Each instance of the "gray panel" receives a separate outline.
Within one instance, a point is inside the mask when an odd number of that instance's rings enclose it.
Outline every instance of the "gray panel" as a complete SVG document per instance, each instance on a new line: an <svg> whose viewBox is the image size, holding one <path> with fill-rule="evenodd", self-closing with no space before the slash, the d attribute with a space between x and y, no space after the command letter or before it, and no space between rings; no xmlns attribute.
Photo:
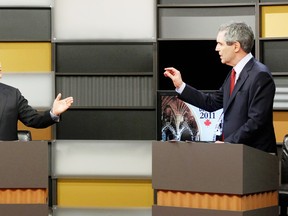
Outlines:
<svg viewBox="0 0 288 216"><path fill-rule="evenodd" d="M153 73L153 52L154 48L152 43L145 43L129 44L113 43L109 44L101 43L97 44L93 43L76 43L72 44L67 43L65 44L56 44L56 73L92 73L96 74L103 73L142 73Z"/></svg>
<svg viewBox="0 0 288 216"><path fill-rule="evenodd" d="M272 72L288 72L288 63L287 59L288 53L288 41L285 41L282 40L278 41L262 41L262 59L263 63L267 65Z"/></svg>
<svg viewBox="0 0 288 216"><path fill-rule="evenodd" d="M74 99L73 107L141 107L151 107L155 105L154 94L155 90L153 87L153 77L147 76L78 76L57 76L56 79L56 93L61 92L65 95L72 95Z"/></svg>
<svg viewBox="0 0 288 216"><path fill-rule="evenodd" d="M274 80L276 85L276 91L274 99L274 103L273 105L274 110L288 110L288 77L283 75L284 76L274 76Z"/></svg>
<svg viewBox="0 0 288 216"><path fill-rule="evenodd" d="M51 24L50 26L51 18L51 12L49 8L22 9L16 8L0 8L0 41L51 41Z"/></svg>
<svg viewBox="0 0 288 216"><path fill-rule="evenodd" d="M62 114L62 122L56 125L56 131L57 139L83 139L87 140L91 139L104 140L156 140L156 110L73 110L71 109Z"/></svg>
<svg viewBox="0 0 288 216"><path fill-rule="evenodd" d="M282 75L284 76L274 76L274 81L276 85L276 87L284 87L288 88L288 76Z"/></svg>
<svg viewBox="0 0 288 216"><path fill-rule="evenodd" d="M215 7L179 8L159 8L159 38L190 38L198 39L196 38L207 39L215 39L217 34L218 29L221 24L232 20L239 21L243 21L249 24L255 32L255 7L251 6L249 7Z"/></svg>

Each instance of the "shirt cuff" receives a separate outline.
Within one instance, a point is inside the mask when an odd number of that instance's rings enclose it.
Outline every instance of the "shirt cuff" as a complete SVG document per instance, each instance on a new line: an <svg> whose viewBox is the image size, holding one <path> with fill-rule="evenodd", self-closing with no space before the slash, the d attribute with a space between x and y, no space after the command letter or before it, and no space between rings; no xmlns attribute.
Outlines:
<svg viewBox="0 0 288 216"><path fill-rule="evenodd" d="M181 94L186 86L186 82L185 84L184 81L180 87L175 89L175 91L180 94Z"/></svg>
<svg viewBox="0 0 288 216"><path fill-rule="evenodd" d="M60 121L60 117L56 115L53 114L51 110L50 111L50 115L53 120L53 121L58 122Z"/></svg>

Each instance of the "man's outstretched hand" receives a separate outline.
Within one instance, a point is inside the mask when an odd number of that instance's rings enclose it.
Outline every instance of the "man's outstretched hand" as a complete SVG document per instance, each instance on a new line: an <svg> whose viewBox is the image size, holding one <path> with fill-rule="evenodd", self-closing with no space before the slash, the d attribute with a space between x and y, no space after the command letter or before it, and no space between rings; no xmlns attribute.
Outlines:
<svg viewBox="0 0 288 216"><path fill-rule="evenodd" d="M59 116L64 112L72 105L73 101L73 97L69 97L62 99L61 98L61 93L59 93L55 99L53 103L52 112L55 115Z"/></svg>

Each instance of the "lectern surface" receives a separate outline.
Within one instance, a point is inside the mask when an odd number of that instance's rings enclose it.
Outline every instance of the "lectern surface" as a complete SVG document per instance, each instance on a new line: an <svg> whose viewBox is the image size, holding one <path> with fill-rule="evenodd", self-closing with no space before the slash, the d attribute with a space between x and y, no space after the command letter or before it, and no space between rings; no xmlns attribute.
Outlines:
<svg viewBox="0 0 288 216"><path fill-rule="evenodd" d="M240 144L229 144L225 143L221 144L214 143L172 142L167 142L155 141L152 145L152 185L154 189L198 192L213 193L236 194L247 194L268 191L277 190L279 183L278 176L279 166L277 156L272 155L254 148Z"/></svg>

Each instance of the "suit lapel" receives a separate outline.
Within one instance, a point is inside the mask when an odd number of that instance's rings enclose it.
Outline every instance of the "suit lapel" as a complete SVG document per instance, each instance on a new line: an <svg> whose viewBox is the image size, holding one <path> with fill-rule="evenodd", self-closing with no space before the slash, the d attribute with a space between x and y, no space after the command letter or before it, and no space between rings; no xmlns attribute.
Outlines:
<svg viewBox="0 0 288 216"><path fill-rule="evenodd" d="M0 123L3 116L3 112L5 108L7 101L7 96L5 86L0 83Z"/></svg>
<svg viewBox="0 0 288 216"><path fill-rule="evenodd" d="M237 93L241 88L246 81L249 76L249 71L251 70L254 63L254 58L252 58L245 66L242 70L238 79L236 83L233 91L231 96L229 96L229 90L230 86L228 85L226 92L226 96L229 98L227 102L225 110L229 109L229 107L234 100L235 97ZM230 80L230 77L229 78Z"/></svg>

